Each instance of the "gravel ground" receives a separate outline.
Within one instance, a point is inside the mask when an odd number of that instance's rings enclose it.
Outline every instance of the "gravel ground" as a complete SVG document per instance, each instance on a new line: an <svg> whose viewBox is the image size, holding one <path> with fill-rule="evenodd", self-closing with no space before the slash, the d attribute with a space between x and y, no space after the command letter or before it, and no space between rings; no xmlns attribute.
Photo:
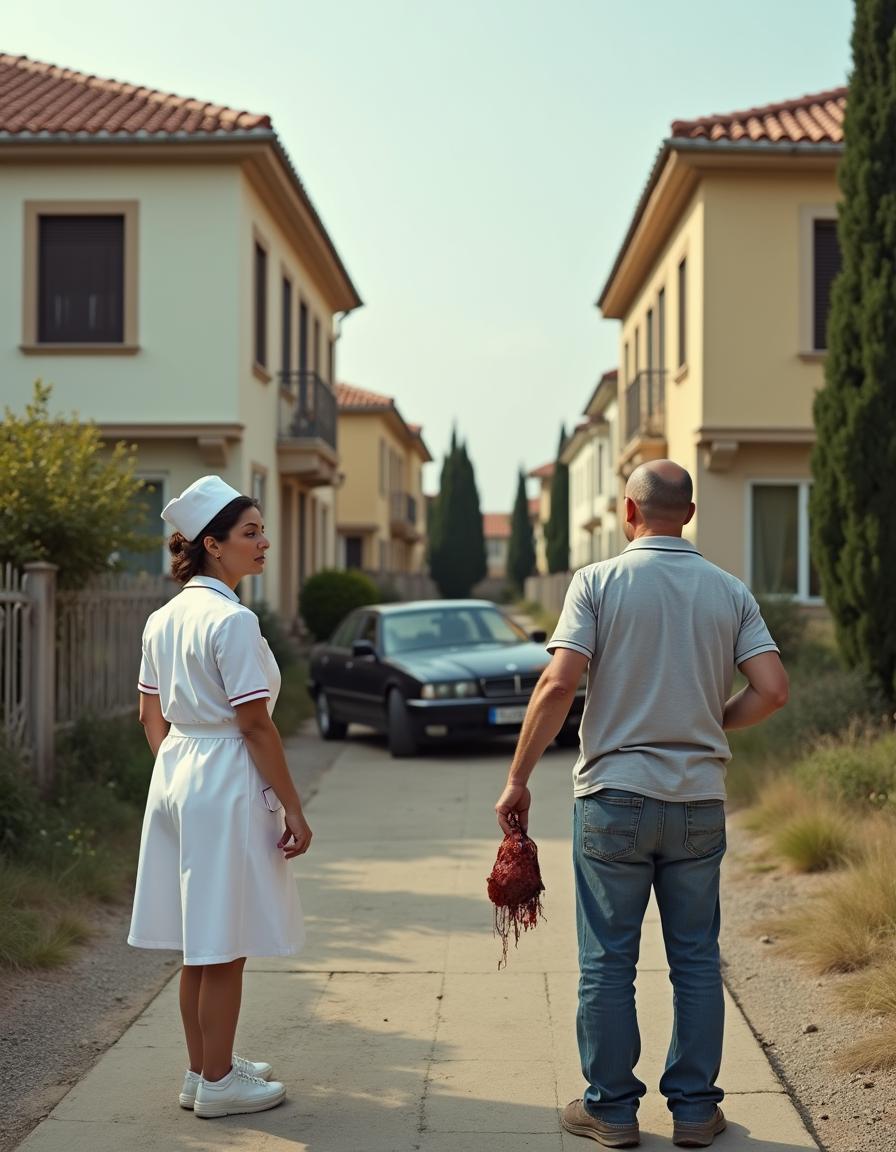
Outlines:
<svg viewBox="0 0 896 1152"><path fill-rule="evenodd" d="M97 907L92 917L93 937L68 966L54 971L0 973L0 1152L11 1152L120 1036L179 969L179 958L170 952L135 949L126 944L131 907ZM338 743L324 744L313 732L313 725L309 724L285 745L291 770L305 805L313 798L323 775L341 750Z"/></svg>
<svg viewBox="0 0 896 1152"><path fill-rule="evenodd" d="M841 1011L834 996L843 976L819 977L783 953L770 927L776 918L800 907L827 880L822 876L800 876L780 867L770 871L760 840L745 830L736 815L729 823L729 852L723 872L723 915L722 946L725 980L823 1152L894 1152L896 1148L896 1071L854 1075L837 1067L837 1057L849 1044L877 1029L880 1021Z"/></svg>

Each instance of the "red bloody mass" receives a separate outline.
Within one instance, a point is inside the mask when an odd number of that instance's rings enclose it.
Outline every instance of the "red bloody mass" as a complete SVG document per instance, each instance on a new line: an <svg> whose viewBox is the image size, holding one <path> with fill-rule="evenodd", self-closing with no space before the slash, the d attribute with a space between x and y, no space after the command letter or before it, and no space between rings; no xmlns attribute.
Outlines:
<svg viewBox="0 0 896 1152"><path fill-rule="evenodd" d="M499 848L495 864L487 882L488 897L495 906L494 929L502 941L502 955L498 962L498 968L506 966L509 936L512 929L517 947L521 932L535 927L542 912L541 894L544 890L538 860L537 845L518 827L505 836Z"/></svg>

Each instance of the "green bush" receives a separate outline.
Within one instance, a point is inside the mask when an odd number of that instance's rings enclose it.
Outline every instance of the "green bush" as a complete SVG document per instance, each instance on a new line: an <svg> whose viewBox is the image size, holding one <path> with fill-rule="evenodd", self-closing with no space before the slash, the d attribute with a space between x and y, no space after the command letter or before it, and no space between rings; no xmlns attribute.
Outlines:
<svg viewBox="0 0 896 1152"><path fill-rule="evenodd" d="M33 832L35 812L40 806L38 794L32 782L29 768L0 730L0 855L15 855Z"/></svg>
<svg viewBox="0 0 896 1152"><path fill-rule="evenodd" d="M268 644L281 671L295 663L297 658L296 650L287 633L280 616L265 603L252 606L258 618L261 632Z"/></svg>
<svg viewBox="0 0 896 1152"><path fill-rule="evenodd" d="M821 744L809 755L796 764L793 775L808 789L816 790L820 786L852 803L869 804L877 808L896 805L896 734L891 732L882 734L870 731L853 735L843 742L831 740Z"/></svg>
<svg viewBox="0 0 896 1152"><path fill-rule="evenodd" d="M761 613L778 648L785 663L792 660L798 655L806 637L807 620L804 613L791 597L758 597Z"/></svg>
<svg viewBox="0 0 896 1152"><path fill-rule="evenodd" d="M58 744L57 780L53 799L71 812L92 811L96 808L112 807L115 818L116 801L140 810L144 807L153 764L153 758L142 727L133 716L102 720L90 717L82 718L60 737ZM103 795L107 800L100 804Z"/></svg>
<svg viewBox="0 0 896 1152"><path fill-rule="evenodd" d="M837 810L819 805L815 811L802 812L785 822L774 834L773 838L776 850L801 872L818 872L836 868L857 854L857 846L850 822L842 817Z"/></svg>
<svg viewBox="0 0 896 1152"><path fill-rule="evenodd" d="M329 569L320 571L308 579L303 588L300 601L300 612L308 628L317 640L326 640L338 625L353 609L377 602L377 589L372 580L357 570L346 571Z"/></svg>

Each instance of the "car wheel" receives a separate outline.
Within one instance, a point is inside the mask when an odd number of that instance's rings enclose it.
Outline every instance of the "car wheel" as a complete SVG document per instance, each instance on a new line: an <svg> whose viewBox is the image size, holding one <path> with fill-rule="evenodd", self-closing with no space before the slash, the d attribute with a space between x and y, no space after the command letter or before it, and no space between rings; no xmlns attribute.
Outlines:
<svg viewBox="0 0 896 1152"><path fill-rule="evenodd" d="M387 702L388 732L388 745L391 755L396 758L413 756L417 751L417 742L414 735L406 704L402 695L398 689L391 689L388 695Z"/></svg>
<svg viewBox="0 0 896 1152"><path fill-rule="evenodd" d="M319 690L316 697L315 706L318 731L323 740L340 740L345 738L347 731L348 725L333 718L328 698L323 690Z"/></svg>
<svg viewBox="0 0 896 1152"><path fill-rule="evenodd" d="M564 725L554 740L558 746L564 748L571 748L578 747L579 743L579 731L577 726L571 725Z"/></svg>

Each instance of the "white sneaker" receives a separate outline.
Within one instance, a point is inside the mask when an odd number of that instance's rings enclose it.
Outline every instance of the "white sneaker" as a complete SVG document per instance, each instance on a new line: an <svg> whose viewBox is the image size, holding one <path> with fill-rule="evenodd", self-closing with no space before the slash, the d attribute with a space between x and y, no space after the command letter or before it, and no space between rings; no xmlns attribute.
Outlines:
<svg viewBox="0 0 896 1152"><path fill-rule="evenodd" d="M269 1081L273 1071L272 1065L265 1062L255 1062L245 1059L235 1054L231 1057L233 1068L252 1076L258 1077L265 1081ZM183 1086L179 1096L180 1107L190 1110L194 1107L197 1089L202 1077L198 1074L188 1069L185 1074Z"/></svg>
<svg viewBox="0 0 896 1152"><path fill-rule="evenodd" d="M203 1118L223 1117L230 1115L260 1112L274 1107L284 1100L286 1093L285 1085L276 1081L269 1082L241 1071L234 1067L228 1076L217 1082L210 1082L202 1078L197 1088L193 1113Z"/></svg>

